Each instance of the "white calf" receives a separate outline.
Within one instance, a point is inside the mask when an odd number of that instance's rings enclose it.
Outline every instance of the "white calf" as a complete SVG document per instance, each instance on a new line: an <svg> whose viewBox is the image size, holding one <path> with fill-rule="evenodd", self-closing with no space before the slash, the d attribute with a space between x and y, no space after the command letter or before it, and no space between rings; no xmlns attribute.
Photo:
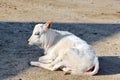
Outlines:
<svg viewBox="0 0 120 80"><path fill-rule="evenodd" d="M55 70L60 69L64 71L66 73L81 75L85 74L89 75L93 75L97 73L99 69L99 64L98 57L97 57L95 52L93 48L84 41L73 34L67 31L60 31L52 29L50 29L51 25L51 22L47 22L46 24L37 24L34 29L33 32L32 36L28 39L30 45L36 45L45 50L45 55L39 58L39 61L31 61L30 64L36 66L37 66L50 70L54 71Z"/></svg>

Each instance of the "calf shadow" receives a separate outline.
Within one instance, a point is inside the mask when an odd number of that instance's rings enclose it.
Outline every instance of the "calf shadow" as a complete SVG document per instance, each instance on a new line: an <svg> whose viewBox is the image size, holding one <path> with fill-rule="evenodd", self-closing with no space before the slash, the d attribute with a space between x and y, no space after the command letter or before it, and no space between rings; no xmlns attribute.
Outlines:
<svg viewBox="0 0 120 80"><path fill-rule="evenodd" d="M99 57L100 67L98 74L99 75L109 75L120 74L120 56L101 56L103 57Z"/></svg>
<svg viewBox="0 0 120 80"><path fill-rule="evenodd" d="M31 47L29 46L27 41L30 36L31 36L34 25L38 23L38 22L0 22L0 80L6 79L12 76L15 76L23 71L28 69L32 67L30 66L29 66L28 62L36 60L38 60L38 56L39 57L43 55L43 50L41 50L37 47L33 46ZM105 38L116 34L120 32L120 24L93 24L75 23L54 23L53 26L54 29L60 30L64 30L69 31L81 38L88 42L90 44L92 44L97 41L100 41ZM98 75L108 75L119 74L120 72L120 60L119 56L102 56L104 57L99 57L100 63L100 69ZM39 22L41 23L43 23L44 22Z"/></svg>

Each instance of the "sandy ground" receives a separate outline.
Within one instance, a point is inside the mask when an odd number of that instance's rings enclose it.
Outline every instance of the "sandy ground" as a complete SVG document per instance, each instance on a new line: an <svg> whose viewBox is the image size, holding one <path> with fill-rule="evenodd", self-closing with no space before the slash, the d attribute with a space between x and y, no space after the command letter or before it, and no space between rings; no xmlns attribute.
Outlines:
<svg viewBox="0 0 120 80"><path fill-rule="evenodd" d="M94 23L120 23L120 0L11 0L0 0L0 20L3 21L38 21L40 22L43 21L51 20L55 22L71 22Z"/></svg>
<svg viewBox="0 0 120 80"><path fill-rule="evenodd" d="M0 80L120 80L120 0L0 0ZM54 71L54 72L46 70L41 68L29 66L30 65L28 63L32 60L37 60L39 56L43 56L43 50L42 50L35 46L29 46L27 40L29 38L36 23L42 23L50 20L54 21L53 28L60 30L67 30L75 34L85 40L95 48L96 52L99 57L100 65L100 69L97 75L93 76L84 76L70 75L66 75L61 71Z"/></svg>

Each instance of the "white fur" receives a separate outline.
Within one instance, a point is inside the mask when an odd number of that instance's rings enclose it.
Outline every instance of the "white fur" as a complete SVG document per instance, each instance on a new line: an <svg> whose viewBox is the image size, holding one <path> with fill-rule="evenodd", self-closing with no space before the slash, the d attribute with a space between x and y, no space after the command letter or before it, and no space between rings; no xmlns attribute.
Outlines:
<svg viewBox="0 0 120 80"><path fill-rule="evenodd" d="M36 45L45 50L45 55L39 58L39 61L31 61L31 65L42 67L46 69L54 71L60 68L62 70L67 73L81 75L85 74L89 75L93 75L97 73L99 69L99 64L98 57L97 57L95 52L93 48L84 41L73 34L69 32L65 31L60 31L52 29L45 30L44 28L46 27L45 24L37 24L34 29L33 32L32 36L28 39L30 45ZM86 71L93 67L94 66L95 66L94 70L92 72L88 72ZM35 35L35 33L40 33L39 35Z"/></svg>

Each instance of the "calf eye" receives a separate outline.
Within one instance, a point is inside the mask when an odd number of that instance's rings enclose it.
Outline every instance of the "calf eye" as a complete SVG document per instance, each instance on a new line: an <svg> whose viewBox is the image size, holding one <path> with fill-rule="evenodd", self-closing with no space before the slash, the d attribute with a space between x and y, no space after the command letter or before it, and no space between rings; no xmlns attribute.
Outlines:
<svg viewBox="0 0 120 80"><path fill-rule="evenodd" d="M35 35L39 35L41 33L38 32L36 33L35 34Z"/></svg>

